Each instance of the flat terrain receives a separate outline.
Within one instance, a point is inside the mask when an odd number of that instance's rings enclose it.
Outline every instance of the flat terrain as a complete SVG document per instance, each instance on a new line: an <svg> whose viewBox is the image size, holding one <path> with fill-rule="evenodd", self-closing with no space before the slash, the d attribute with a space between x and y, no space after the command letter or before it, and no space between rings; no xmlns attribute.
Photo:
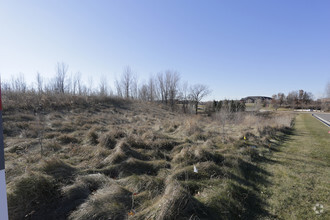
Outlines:
<svg viewBox="0 0 330 220"><path fill-rule="evenodd" d="M267 179L271 184L263 187L262 192L264 200L268 201L268 212L272 215L274 219L330 219L329 208L330 210L330 134L328 134L329 128L323 125L309 114L300 114L296 117L294 133L290 135L288 140L278 149L279 151L273 153L271 157L272 162L264 165L264 169L271 174ZM317 215L313 209L317 203L323 206L323 213Z"/></svg>

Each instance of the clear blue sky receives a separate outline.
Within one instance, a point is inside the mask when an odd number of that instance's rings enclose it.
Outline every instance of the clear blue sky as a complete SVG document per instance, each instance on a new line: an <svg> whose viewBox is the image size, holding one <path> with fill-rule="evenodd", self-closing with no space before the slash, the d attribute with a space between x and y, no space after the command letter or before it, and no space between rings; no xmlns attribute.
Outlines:
<svg viewBox="0 0 330 220"><path fill-rule="evenodd" d="M68 1L60 0L34 1L0 0L0 73L3 80L8 80L13 75L24 73L26 79L31 82L35 80L37 70L44 76L51 78L55 72L55 64L59 61L63 61L69 65L69 73L81 72L85 80L92 77L96 85L102 76L106 76L110 85L119 76L125 66L129 65L142 81L152 74L169 69L176 70L181 74L181 78L191 84L200 83L209 85L213 92L207 99L239 98L251 95L263 95L270 96L275 93L303 89L311 92L317 97L322 96L326 83L330 78L330 0L306 0L229 0L225 1L195 0L134 0L100 1L72 0Z"/></svg>

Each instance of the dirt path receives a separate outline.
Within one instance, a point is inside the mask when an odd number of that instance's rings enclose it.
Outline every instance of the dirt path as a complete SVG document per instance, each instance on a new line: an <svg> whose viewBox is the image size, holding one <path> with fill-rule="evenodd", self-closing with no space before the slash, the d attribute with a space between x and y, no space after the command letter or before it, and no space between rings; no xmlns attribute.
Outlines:
<svg viewBox="0 0 330 220"><path fill-rule="evenodd" d="M264 169L271 174L268 178L271 186L264 186L260 192L263 198L268 204L268 212L272 215L274 219L330 219L330 136L328 128L309 114L301 114L296 117L294 134L288 137L290 139L280 146L278 151L273 153L271 156L272 163L264 164ZM315 208L317 211L323 207L323 213L317 214L313 209L317 204L321 204Z"/></svg>

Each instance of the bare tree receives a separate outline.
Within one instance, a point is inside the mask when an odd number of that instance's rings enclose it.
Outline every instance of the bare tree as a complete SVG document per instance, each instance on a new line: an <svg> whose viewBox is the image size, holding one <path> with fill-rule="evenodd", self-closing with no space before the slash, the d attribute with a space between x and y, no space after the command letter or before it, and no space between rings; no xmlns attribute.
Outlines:
<svg viewBox="0 0 330 220"><path fill-rule="evenodd" d="M116 78L115 83L115 84L117 96L122 98L123 97L123 93L122 88L120 83Z"/></svg>
<svg viewBox="0 0 330 220"><path fill-rule="evenodd" d="M73 83L72 87L73 85L72 92L74 96L76 94L81 95L82 93L82 87L81 78L81 74L82 73L78 72L73 76L73 82L71 83Z"/></svg>
<svg viewBox="0 0 330 220"><path fill-rule="evenodd" d="M172 107L174 106L174 102L177 97L178 93L178 87L180 78L179 74L175 71L174 71L169 70L165 71L165 74L161 72L157 75L158 88L162 103L168 104L169 103Z"/></svg>
<svg viewBox="0 0 330 220"><path fill-rule="evenodd" d="M88 77L88 87L87 91L88 95L93 95L93 78L92 77Z"/></svg>
<svg viewBox="0 0 330 220"><path fill-rule="evenodd" d="M139 94L138 93L138 80L136 75L134 74L132 74L132 78L130 91L130 97L134 99L137 99Z"/></svg>
<svg viewBox="0 0 330 220"><path fill-rule="evenodd" d="M73 77L72 73L69 75L67 75L65 83L65 92L69 94L72 94L73 92Z"/></svg>
<svg viewBox="0 0 330 220"><path fill-rule="evenodd" d="M130 98L131 89L133 81L133 74L130 67L128 66L126 66L122 75L121 79L121 83L123 95L126 99Z"/></svg>
<svg viewBox="0 0 330 220"><path fill-rule="evenodd" d="M297 102L294 104L298 105L298 103L300 107L303 107L304 104L305 106L311 102L312 101L312 97L313 97L312 93L308 92L305 91L301 89L298 93L298 98L296 95L297 91L296 93L295 91L294 98L296 101ZM290 94L289 92L289 94L288 97Z"/></svg>
<svg viewBox="0 0 330 220"><path fill-rule="evenodd" d="M10 83L2 81L1 82L1 89L2 93L6 93L11 91L12 89Z"/></svg>
<svg viewBox="0 0 330 220"><path fill-rule="evenodd" d="M274 107L277 112L279 102L278 95L274 94L272 97L271 104L272 102L273 109Z"/></svg>
<svg viewBox="0 0 330 220"><path fill-rule="evenodd" d="M194 103L195 107L195 112L197 115L198 111L198 105L201 100L206 96L211 93L210 88L209 90L208 86L200 84L196 84L190 87L190 94L189 96L191 101Z"/></svg>
<svg viewBox="0 0 330 220"><path fill-rule="evenodd" d="M165 71L164 79L165 93L165 103L168 104L170 93L169 95L170 91L171 77L171 72L167 70L168 71Z"/></svg>
<svg viewBox="0 0 330 220"><path fill-rule="evenodd" d="M150 101L152 102L156 100L157 99L156 84L155 80L153 76L150 76L150 77L147 83L143 83L139 86L138 93L138 98L143 101Z"/></svg>
<svg viewBox="0 0 330 220"><path fill-rule="evenodd" d="M172 109L173 110L178 93L178 88L180 77L178 73L174 71L175 72L168 71L166 75L168 79L168 85L169 97L170 105Z"/></svg>
<svg viewBox="0 0 330 220"><path fill-rule="evenodd" d="M291 91L293 92L289 92L287 96L287 102L291 107L295 108L299 103L299 96L297 91Z"/></svg>
<svg viewBox="0 0 330 220"><path fill-rule="evenodd" d="M156 89L156 85L155 80L153 76L152 75L149 79L148 86L147 84L148 88L148 100L152 102L157 98Z"/></svg>
<svg viewBox="0 0 330 220"><path fill-rule="evenodd" d="M181 87L180 96L180 101L181 99L183 113L187 113L189 101L188 98L189 100L188 93L188 82L184 82Z"/></svg>
<svg viewBox="0 0 330 220"><path fill-rule="evenodd" d="M284 93L278 93L277 98L278 98L279 106L283 106L281 105L283 104L285 100L285 96Z"/></svg>
<svg viewBox="0 0 330 220"><path fill-rule="evenodd" d="M37 82L37 86L38 92L40 95L43 91L43 79L39 72L38 71L36 78Z"/></svg>
<svg viewBox="0 0 330 220"><path fill-rule="evenodd" d="M149 95L148 89L148 85L144 84L142 84L139 89L139 99L143 101L148 101Z"/></svg>
<svg viewBox="0 0 330 220"><path fill-rule="evenodd" d="M12 76L12 85L11 87L13 91L17 92L21 92L25 93L27 89L27 87L25 79L23 74L21 72L16 78Z"/></svg>
<svg viewBox="0 0 330 220"><path fill-rule="evenodd" d="M56 70L55 85L55 91L59 92L60 93L64 93L65 91L65 82L68 69L68 65L63 62L59 63L59 61L56 66Z"/></svg>
<svg viewBox="0 0 330 220"><path fill-rule="evenodd" d="M80 95L87 96L91 93L88 92L90 92L86 85L82 84L81 86L81 90Z"/></svg>
<svg viewBox="0 0 330 220"><path fill-rule="evenodd" d="M117 96L122 97L127 99L130 98L137 98L139 94L138 93L138 87L137 78L133 73L130 67L128 66L126 66L120 78L120 80L115 79L115 85L117 92Z"/></svg>
<svg viewBox="0 0 330 220"><path fill-rule="evenodd" d="M108 88L107 81L105 76L103 76L100 78L99 89L99 95L104 96L106 96L108 93Z"/></svg>
<svg viewBox="0 0 330 220"><path fill-rule="evenodd" d="M167 104L168 93L166 85L166 81L163 73L161 71L157 76L158 88L162 103L166 103Z"/></svg>

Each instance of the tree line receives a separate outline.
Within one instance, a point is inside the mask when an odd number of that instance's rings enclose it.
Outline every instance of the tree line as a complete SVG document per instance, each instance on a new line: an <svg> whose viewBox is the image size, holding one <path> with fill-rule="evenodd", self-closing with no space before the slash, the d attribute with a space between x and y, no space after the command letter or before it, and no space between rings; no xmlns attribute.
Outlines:
<svg viewBox="0 0 330 220"><path fill-rule="evenodd" d="M167 70L152 76L145 82L139 83L137 75L133 72L129 66L125 67L119 78L114 81L114 89L110 87L106 77L102 77L97 87L93 87L93 80L91 77L87 85L82 81L82 74L79 72L73 75L68 74L69 66L63 62L58 62L55 68L55 76L48 81L45 80L40 73L36 73L36 82L32 85L28 87L23 74L16 76L12 76L11 82L2 82L1 84L3 93L26 93L47 94L67 94L77 96L104 96L117 97L125 99L139 100L149 102L160 102L168 106L173 110L180 107L185 114L193 111L197 114L198 110L198 106L202 99L212 92L207 85L199 84L190 85L186 82L182 83L180 75L177 71Z"/></svg>
<svg viewBox="0 0 330 220"><path fill-rule="evenodd" d="M313 99L313 94L310 92L305 91L301 89L298 91L292 91L287 94L289 95L286 95L283 93L274 94L272 97L272 103L275 108L278 107L285 105L293 108L302 107L300 108L305 107L312 103Z"/></svg>
<svg viewBox="0 0 330 220"><path fill-rule="evenodd" d="M235 113L236 112L241 112L245 111L246 107L245 103L244 101L234 100L230 100L224 99L226 100L222 100L218 101L214 100L212 104L212 111L215 112L224 111L222 110L229 112Z"/></svg>
<svg viewBox="0 0 330 220"><path fill-rule="evenodd" d="M271 103L275 109L281 107L300 108L304 108L309 106L313 101L313 94L310 92L305 91L301 89L297 91L293 91L289 92L286 96L284 93L280 93L272 95L272 99Z"/></svg>
<svg viewBox="0 0 330 220"><path fill-rule="evenodd" d="M311 92L305 91L302 89L298 90L289 92L286 96L284 93L273 94L271 103L274 108L277 109L280 107L298 109L303 109L303 108L307 109L324 110L329 111L329 101L323 101L326 99L320 99L314 100L314 96ZM329 82L325 91L330 90L328 87L330 88L330 84ZM330 95L326 93L326 96L329 100L330 96Z"/></svg>

